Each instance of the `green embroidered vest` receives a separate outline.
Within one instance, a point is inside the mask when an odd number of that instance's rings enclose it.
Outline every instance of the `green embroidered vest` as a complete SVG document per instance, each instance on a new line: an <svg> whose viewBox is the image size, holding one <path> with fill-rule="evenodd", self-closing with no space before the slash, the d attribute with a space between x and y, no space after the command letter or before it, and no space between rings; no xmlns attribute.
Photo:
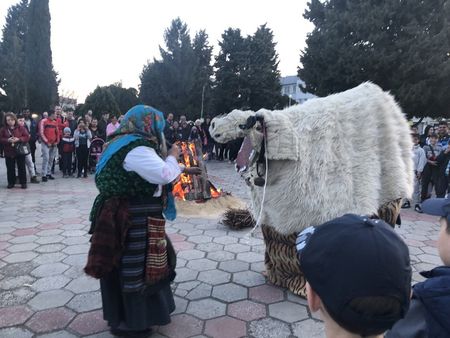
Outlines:
<svg viewBox="0 0 450 338"><path fill-rule="evenodd" d="M156 150L156 146L154 143L144 139L139 139L122 148L110 158L106 165L102 170L95 178L96 185L99 191L99 195L97 195L90 213L91 228L89 233L92 233L95 227L95 219L104 202L111 197L153 196L159 185L149 183L134 172L128 172L123 167L123 162L127 154L133 149L139 146L145 146L150 147Z"/></svg>

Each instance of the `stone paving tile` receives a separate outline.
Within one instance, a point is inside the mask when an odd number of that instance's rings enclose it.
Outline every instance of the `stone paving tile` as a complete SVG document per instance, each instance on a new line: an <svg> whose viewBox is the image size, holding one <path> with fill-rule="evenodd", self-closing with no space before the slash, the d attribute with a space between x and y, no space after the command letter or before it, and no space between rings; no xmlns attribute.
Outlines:
<svg viewBox="0 0 450 338"><path fill-rule="evenodd" d="M41 254L33 260L33 262L39 265L43 265L45 264L61 262L63 259L67 257L67 255L63 253L59 252L53 252L55 253L51 253Z"/></svg>
<svg viewBox="0 0 450 338"><path fill-rule="evenodd" d="M25 322L33 313L28 307L24 306L16 306L12 307L6 307L0 308L0 328L8 327L21 324Z"/></svg>
<svg viewBox="0 0 450 338"><path fill-rule="evenodd" d="M184 282L189 281L196 280L197 277L199 273L198 271L193 270L186 268L177 268L176 270L177 276L176 274L175 281L178 282Z"/></svg>
<svg viewBox="0 0 450 338"><path fill-rule="evenodd" d="M226 284L213 287L213 291L212 296L221 300L228 302L232 302L247 298L247 288L232 283L228 283Z"/></svg>
<svg viewBox="0 0 450 338"><path fill-rule="evenodd" d="M7 290L13 289L21 287L25 285L29 285L31 283L35 280L33 277L26 275L22 275L24 276L11 277L7 277L0 281L0 289Z"/></svg>
<svg viewBox="0 0 450 338"><path fill-rule="evenodd" d="M194 300L209 297L211 296L212 288L212 286L204 283L201 283L193 289L186 294L185 298L189 299L190 300Z"/></svg>
<svg viewBox="0 0 450 338"><path fill-rule="evenodd" d="M48 291L51 290L60 289L67 285L70 281L71 279L63 275L53 275L55 276L50 276L41 278L36 280L31 286L32 289L38 292Z"/></svg>
<svg viewBox="0 0 450 338"><path fill-rule="evenodd" d="M94 292L90 292L76 295L70 302L66 304L67 307L77 312L86 312L98 309L100 309L102 306L101 294L99 290Z"/></svg>
<svg viewBox="0 0 450 338"><path fill-rule="evenodd" d="M100 285L98 280L88 276L82 276L80 277L72 280L65 288L77 294L82 293L99 290Z"/></svg>
<svg viewBox="0 0 450 338"><path fill-rule="evenodd" d="M186 267L194 270L201 271L211 270L216 268L217 264L215 261L203 258L199 259L190 260L187 264Z"/></svg>
<svg viewBox="0 0 450 338"><path fill-rule="evenodd" d="M27 330L23 328L7 328L5 329L0 329L0 337L5 338L32 338L34 334L28 330Z"/></svg>
<svg viewBox="0 0 450 338"><path fill-rule="evenodd" d="M284 296L283 291L280 289L276 287L269 285L264 285L255 287L249 289L249 298L258 301L269 304L270 303L274 303L283 300Z"/></svg>
<svg viewBox="0 0 450 338"><path fill-rule="evenodd" d="M205 334L215 338L237 338L242 337L246 335L246 322L239 320L226 316L206 321L205 326Z"/></svg>
<svg viewBox="0 0 450 338"><path fill-rule="evenodd" d="M248 270L249 266L249 263L236 260L228 260L230 261L225 261L220 263L219 265L219 269L229 272L235 272L244 271Z"/></svg>
<svg viewBox="0 0 450 338"><path fill-rule="evenodd" d="M89 312L77 315L77 316L72 322L69 326L70 329L81 335L89 335L107 330L107 323L103 319L103 314L102 310L96 310L98 311Z"/></svg>
<svg viewBox="0 0 450 338"><path fill-rule="evenodd" d="M225 315L226 311L226 305L222 303L212 299L205 299L201 300L191 301L188 306L186 312L192 315L201 319L209 319L219 317Z"/></svg>
<svg viewBox="0 0 450 338"><path fill-rule="evenodd" d="M231 277L232 276L228 273L223 271L217 270L212 270L208 271L204 271L200 272L198 276L198 280L212 285L216 285L225 283L229 281Z"/></svg>
<svg viewBox="0 0 450 338"><path fill-rule="evenodd" d="M46 310L35 313L31 319L26 323L26 326L36 333L41 333L54 331L66 327L67 325L75 315L75 313L65 308L55 308Z"/></svg>
<svg viewBox="0 0 450 338"><path fill-rule="evenodd" d="M61 263L57 263L45 264L41 265L31 272L32 275L36 277L46 277L61 274L69 268L69 266L65 264Z"/></svg>
<svg viewBox="0 0 450 338"><path fill-rule="evenodd" d="M74 338L78 337L72 334L67 331L56 331L58 332L54 332L46 334L40 335L39 338Z"/></svg>
<svg viewBox="0 0 450 338"><path fill-rule="evenodd" d="M203 321L196 318L187 314L180 314L172 316L171 323L168 325L159 328L159 333L160 333L167 337L174 338L181 338L190 337L201 334L203 330Z"/></svg>
<svg viewBox="0 0 450 338"><path fill-rule="evenodd" d="M13 253L5 256L5 257L1 258L6 262L9 263L13 263L30 261L34 258L37 257L37 253L29 251L27 251L25 252Z"/></svg>
<svg viewBox="0 0 450 338"><path fill-rule="evenodd" d="M53 308L65 305L73 296L71 292L64 290L51 290L53 291L48 291L40 293L30 300L28 303L31 307L37 310L41 310Z"/></svg>
<svg viewBox="0 0 450 338"><path fill-rule="evenodd" d="M23 304L27 303L31 298L35 296L35 292L31 291L30 288L26 287L22 287L14 290L0 291L0 302L1 306L11 306Z"/></svg>
<svg viewBox="0 0 450 338"><path fill-rule="evenodd" d="M251 271L244 271L242 272L234 273L233 276L233 282L244 286L251 287L261 285L266 283L266 279L262 274Z"/></svg>
<svg viewBox="0 0 450 338"><path fill-rule="evenodd" d="M282 302L269 305L269 315L280 320L291 323L309 318L306 306L301 305L287 301Z"/></svg>
<svg viewBox="0 0 450 338"><path fill-rule="evenodd" d="M218 251L214 252L210 252L207 254L207 258L218 262L222 262L230 260L232 260L235 258L235 254L230 252L224 251Z"/></svg>
<svg viewBox="0 0 450 338"><path fill-rule="evenodd" d="M248 322L251 321L266 317L266 307L263 305L252 301L246 300L237 302L228 305L228 315Z"/></svg>
<svg viewBox="0 0 450 338"><path fill-rule="evenodd" d="M255 337L260 338L274 338L274 334L276 331L276 338L291 338L291 331L288 324L282 322L278 320L270 318L266 318L260 320L254 321L250 323L248 334Z"/></svg>

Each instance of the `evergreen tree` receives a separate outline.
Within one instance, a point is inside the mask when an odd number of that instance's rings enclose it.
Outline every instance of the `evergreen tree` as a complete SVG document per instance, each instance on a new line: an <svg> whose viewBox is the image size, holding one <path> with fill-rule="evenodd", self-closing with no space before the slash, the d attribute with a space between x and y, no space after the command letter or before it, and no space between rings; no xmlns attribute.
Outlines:
<svg viewBox="0 0 450 338"><path fill-rule="evenodd" d="M222 35L222 41L219 42L220 50L214 65L216 69L215 77L214 100L215 114L227 113L234 109L248 109L249 94L250 90L247 88L248 82L245 77L248 66L248 41L242 37L240 29L236 29L228 28Z"/></svg>
<svg viewBox="0 0 450 338"><path fill-rule="evenodd" d="M118 106L121 113L124 114L131 108L139 103L138 94L137 90L134 88L123 88L122 83L119 82L106 87L112 94Z"/></svg>
<svg viewBox="0 0 450 338"><path fill-rule="evenodd" d="M299 70L299 75L306 83L304 90L322 96L347 89L369 80L392 92L408 116L441 116L448 115L450 104L450 97L447 90L450 79L450 43L449 34L450 0L431 0L427 1L415 0L400 1L396 0L379 1L375 0L331 0L325 1L311 0L304 17L314 24L315 28L307 39L307 46L300 59L302 66Z"/></svg>
<svg viewBox="0 0 450 338"><path fill-rule="evenodd" d="M278 56L275 49L276 43L273 42L273 32L264 24L258 28L254 35L249 38L249 66L247 70L248 87L251 89L248 99L250 109L255 111L264 108L269 109L282 108L283 101L281 92L280 73L278 69Z"/></svg>
<svg viewBox="0 0 450 338"><path fill-rule="evenodd" d="M58 102L58 86L57 75L53 68L50 35L50 23L49 0L31 0L28 9L28 32L26 36L26 44L25 48L26 58L26 77L28 105L31 110L39 112L45 111Z"/></svg>
<svg viewBox="0 0 450 338"><path fill-rule="evenodd" d="M4 105L4 109L8 109L13 111L18 112L26 106L26 91L25 68L25 39L27 32L27 21L26 21L28 6L28 0L22 0L21 2L9 8L6 18L6 22L3 28L3 37L0 46L0 87L6 92L6 98L3 97Z"/></svg>
<svg viewBox="0 0 450 338"><path fill-rule="evenodd" d="M102 112L108 112L112 115L118 116L121 112L119 107L113 95L108 87L101 87L97 86L97 88L93 92L88 95L83 106L81 107L77 107L78 111L81 108L81 112L85 114L88 110L92 110L94 116L100 119Z"/></svg>
<svg viewBox="0 0 450 338"><path fill-rule="evenodd" d="M192 93L192 100L191 104L196 112L204 112L203 116L206 116L211 109L212 96L211 95L213 68L211 64L212 52L212 48L208 42L208 36L205 30L200 30L195 36L193 42L193 48L197 61L196 77Z"/></svg>
<svg viewBox="0 0 450 338"><path fill-rule="evenodd" d="M193 94L196 81L198 61L194 52L187 25L178 18L173 20L170 27L165 31L164 36L166 48L160 47L161 60L154 60L145 65L141 74L140 97L143 102L163 111L167 113L186 114L189 118L193 119L199 115L198 107L193 106Z"/></svg>

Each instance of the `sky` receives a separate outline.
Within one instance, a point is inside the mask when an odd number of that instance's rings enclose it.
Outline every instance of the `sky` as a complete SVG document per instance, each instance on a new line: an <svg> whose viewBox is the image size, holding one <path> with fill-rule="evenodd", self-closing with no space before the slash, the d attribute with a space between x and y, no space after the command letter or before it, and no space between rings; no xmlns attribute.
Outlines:
<svg viewBox="0 0 450 338"><path fill-rule="evenodd" d="M205 29L209 37L209 42L213 47L213 55L217 55L219 51L218 43L223 32L229 27L239 28L244 36L251 35L256 31L257 27L265 23L273 32L280 63L279 68L282 76L295 75L299 64L300 53L304 49L306 36L314 26L302 17L308 0L229 0L225 1L207 0L176 0L164 1L136 0L50 0L51 28L51 38L54 68L59 74L61 81L59 89L60 95L70 96L82 103L87 95L94 90L97 85L103 86L121 81L124 87L134 87L138 89L140 73L147 62L160 57L159 46L164 46L163 34L174 18L179 17L187 24L192 38L200 29ZM20 0L0 0L0 27L3 27L8 8Z"/></svg>

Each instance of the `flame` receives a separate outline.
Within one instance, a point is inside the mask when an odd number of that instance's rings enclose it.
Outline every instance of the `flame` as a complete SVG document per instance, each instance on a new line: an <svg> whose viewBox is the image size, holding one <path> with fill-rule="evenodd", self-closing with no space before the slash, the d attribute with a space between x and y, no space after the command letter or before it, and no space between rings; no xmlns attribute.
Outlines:
<svg viewBox="0 0 450 338"><path fill-rule="evenodd" d="M195 188L200 189L201 183L207 177L197 177L200 175L191 175L182 173L178 182L173 187L172 192L175 197L183 200L195 198L191 196L197 196L202 191L196 191ZM203 154L197 154L197 149L201 149L193 142L177 142L177 145L180 149L181 156L178 162L188 168L193 167L199 167L199 161L203 161L205 158ZM222 194L221 190L216 188L208 181L206 186L210 186L210 194L211 198L219 198ZM190 194L190 198L186 197ZM207 199L203 197L202 200Z"/></svg>

